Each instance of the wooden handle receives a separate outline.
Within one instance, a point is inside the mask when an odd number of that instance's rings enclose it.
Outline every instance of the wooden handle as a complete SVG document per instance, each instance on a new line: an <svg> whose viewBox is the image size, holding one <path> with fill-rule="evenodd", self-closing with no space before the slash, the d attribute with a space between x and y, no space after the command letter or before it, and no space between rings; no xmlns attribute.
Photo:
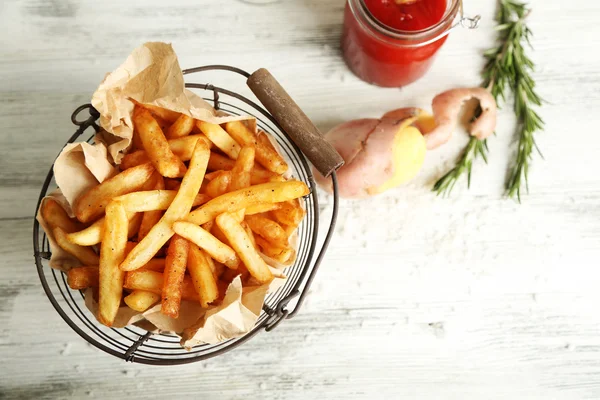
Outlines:
<svg viewBox="0 0 600 400"><path fill-rule="evenodd" d="M319 172L326 177L343 165L344 161L330 143L325 140L320 132L273 76L265 69L259 69L250 76L247 81L248 86L260 101L292 139Z"/></svg>

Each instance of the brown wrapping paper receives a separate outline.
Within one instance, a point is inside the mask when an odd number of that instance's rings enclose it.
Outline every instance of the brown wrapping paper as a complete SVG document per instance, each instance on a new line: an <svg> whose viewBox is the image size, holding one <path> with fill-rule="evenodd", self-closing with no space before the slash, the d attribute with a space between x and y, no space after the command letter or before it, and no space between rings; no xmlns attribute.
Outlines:
<svg viewBox="0 0 600 400"><path fill-rule="evenodd" d="M110 154L118 165L125 151L129 148L133 132L132 114L134 106L131 99L143 104L159 106L191 116L196 119L219 124L230 121L251 118L245 117L219 116L212 106L201 98L190 91L186 90L183 75L177 57L170 44L155 42L148 42L133 51L123 64L114 71L106 76L92 97L92 104L100 114L100 125L108 132L121 139L109 145L108 149Z"/></svg>
<svg viewBox="0 0 600 400"><path fill-rule="evenodd" d="M84 142L78 142L69 144L65 146L55 161L53 169L56 183L61 190L68 204L72 207L75 200L80 195L95 186L117 173L117 171L109 161L107 155L107 150L104 144L98 142L94 145ZM70 207L67 211L72 218L74 216Z"/></svg>
<svg viewBox="0 0 600 400"><path fill-rule="evenodd" d="M118 169L114 166L128 149L132 133L131 115L133 108L132 99L144 104L152 104L190 115L197 119L218 123L241 119L254 130L256 126L255 119L248 117L232 117L216 111L201 98L184 89L183 78L177 59L170 45L162 43L148 43L134 51L119 68L107 76L94 95L92 102L101 115L101 124L105 130L97 134L94 145L86 143L75 143L67 145L56 160L54 168L55 179L60 189L47 196L56 199L69 215L73 216L71 205L79 195L117 173ZM266 257L265 258L276 278L269 284L242 287L241 279L237 277L228 287L224 301L218 306L202 309L198 303L185 301L181 305L180 318L174 319L160 314L160 303L143 313L139 313L123 305L119 310L113 327L123 327L130 324L136 324L152 331L180 334L182 346L188 348L201 343L216 343L241 336L252 330L260 314L266 295L277 290L285 284L284 266ZM49 266L65 271L82 264L56 245L50 229L38 211L37 219L48 237L52 254ZM85 294L85 306L96 316L98 307L90 288ZM296 234L292 246L297 249Z"/></svg>

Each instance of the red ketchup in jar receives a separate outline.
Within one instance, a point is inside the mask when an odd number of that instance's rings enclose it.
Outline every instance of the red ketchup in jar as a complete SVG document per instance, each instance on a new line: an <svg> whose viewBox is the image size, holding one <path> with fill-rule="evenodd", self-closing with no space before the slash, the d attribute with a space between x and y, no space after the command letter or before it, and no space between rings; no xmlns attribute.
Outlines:
<svg viewBox="0 0 600 400"><path fill-rule="evenodd" d="M386 87L401 87L413 82L423 76L431 66L435 55L444 42L460 7L460 0L416 0L409 2L398 0L348 0L345 8L344 27L342 39L342 48L345 60L351 70L360 78L369 83Z"/></svg>

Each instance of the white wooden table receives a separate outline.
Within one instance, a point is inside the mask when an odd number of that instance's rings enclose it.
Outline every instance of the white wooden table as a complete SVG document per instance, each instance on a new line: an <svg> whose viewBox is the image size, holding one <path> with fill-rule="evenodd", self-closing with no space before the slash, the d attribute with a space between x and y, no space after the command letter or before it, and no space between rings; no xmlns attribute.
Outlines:
<svg viewBox="0 0 600 400"><path fill-rule="evenodd" d="M219 358L186 366L162 368L128 364L92 348L65 324L46 299L35 271L31 238L34 210L42 180L58 151L74 130L68 118L74 107L86 102L105 74L121 63L133 48L148 40L172 41L183 68L213 63L231 64L250 70L267 66L323 131L356 116L373 117L399 106L428 106L435 93L456 86L479 84L480 52L492 44L494 0L464 0L468 13L482 13L482 27L476 32L458 31L452 34L428 76L409 88L385 90L363 84L346 69L338 51L344 0L283 0L263 7L236 1L160 1L131 2L3 0L0 11L0 398L198 398L223 400L244 398L495 399L596 399L600 397L600 293L598 289L600 249L600 137L597 133L600 103L600 3L585 0L533 0L532 25L540 93L548 102L541 112L548 129L537 138L546 160L537 159L530 175L530 193L520 205L502 196L514 121L509 106L500 113L497 137L490 139L490 165L476 162L471 190L459 185L450 199L437 198L428 191L432 181L448 167L467 137L457 134L448 146L427 155L426 168L412 184L370 201L342 203L339 229L301 315L269 333L262 333L241 348ZM323 222L331 213L331 200L323 195Z"/></svg>

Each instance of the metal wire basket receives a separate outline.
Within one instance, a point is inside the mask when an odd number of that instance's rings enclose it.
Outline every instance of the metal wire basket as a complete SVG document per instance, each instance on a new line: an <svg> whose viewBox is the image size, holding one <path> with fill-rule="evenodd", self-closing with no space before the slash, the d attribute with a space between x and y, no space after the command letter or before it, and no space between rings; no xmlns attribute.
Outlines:
<svg viewBox="0 0 600 400"><path fill-rule="evenodd" d="M87 341L99 349L127 361L155 365L171 365L189 363L213 357L238 347L262 330L271 331L281 322L294 316L299 310L325 253L334 230L338 208L337 180L334 171L331 176L333 187L333 214L321 248L317 250L317 236L319 229L319 207L314 179L306 158L275 117L255 102L239 94L210 84L186 83L186 87L194 90L206 100L213 103L215 108L233 115L251 115L256 117L258 127L272 135L275 139L288 163L293 177L307 183L311 192L302 199L307 212L306 218L299 226L299 249L294 264L284 270L288 277L284 286L266 297L263 308L254 328L244 336L213 345L198 345L188 351L180 346L179 337L168 334L156 334L134 325L123 328L109 328L97 322L91 312L85 307L83 291L75 291L68 287L65 273L51 268L47 265L51 255L47 237L36 220L33 229L33 242L35 261L42 286L53 306L69 326ZM96 122L100 114L89 104L78 107L70 118L78 128L66 144L83 139L90 141L100 128ZM230 66L212 65L182 71L187 75L204 71L222 70L248 78L251 74ZM37 209L43 198L56 187L52 168L50 168L39 197Z"/></svg>

